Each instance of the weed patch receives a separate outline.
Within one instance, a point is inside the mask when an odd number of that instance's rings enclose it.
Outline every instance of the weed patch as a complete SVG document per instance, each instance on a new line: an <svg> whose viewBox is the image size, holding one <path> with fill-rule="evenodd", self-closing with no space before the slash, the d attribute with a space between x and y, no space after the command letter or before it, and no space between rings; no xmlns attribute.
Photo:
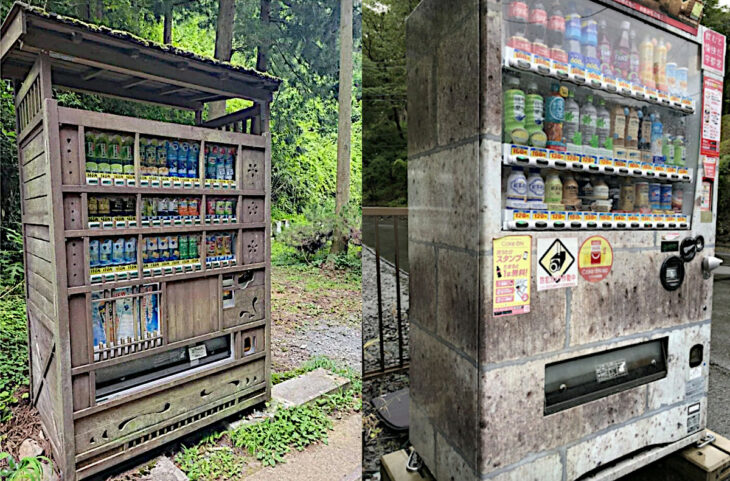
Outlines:
<svg viewBox="0 0 730 481"><path fill-rule="evenodd" d="M0 293L0 344L3 353L0 357L0 424L7 422L12 417L11 407L20 401L16 393L20 388L29 385L26 313L25 303L23 297L19 295L6 295L13 288L8 288Z"/></svg>

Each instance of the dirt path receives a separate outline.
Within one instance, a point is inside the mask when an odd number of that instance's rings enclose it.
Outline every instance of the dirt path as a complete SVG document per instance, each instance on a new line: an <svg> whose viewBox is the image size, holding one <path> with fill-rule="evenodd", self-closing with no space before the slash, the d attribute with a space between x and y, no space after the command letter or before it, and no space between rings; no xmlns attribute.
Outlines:
<svg viewBox="0 0 730 481"><path fill-rule="evenodd" d="M308 481L353 481L361 479L361 440L362 418L358 412L334 423L334 429L329 436L329 441L327 445L321 443L310 447L303 451L290 453L286 457L286 463L272 467L264 468L250 476L245 477L240 481L278 481L285 480Z"/></svg>

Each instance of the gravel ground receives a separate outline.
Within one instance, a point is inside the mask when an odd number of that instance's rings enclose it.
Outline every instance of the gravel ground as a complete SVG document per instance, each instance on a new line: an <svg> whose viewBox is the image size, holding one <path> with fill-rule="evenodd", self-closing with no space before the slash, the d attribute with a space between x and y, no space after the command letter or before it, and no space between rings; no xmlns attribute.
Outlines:
<svg viewBox="0 0 730 481"><path fill-rule="evenodd" d="M293 330L289 330L273 328L272 339L272 360L274 367L278 370L283 370L297 366L314 356L326 356L332 359L346 364L356 371L361 371L361 332L359 327L348 325L341 325L336 322L326 320L310 321L310 322Z"/></svg>
<svg viewBox="0 0 730 481"><path fill-rule="evenodd" d="M363 246L362 253L362 295L363 299L362 328L364 347L363 357L364 373L380 368L379 331L375 253L370 247ZM381 300L382 306L385 361L385 367L392 366L399 364L399 347L395 266L381 257L380 263L381 281ZM408 361L408 273L401 270L400 277L401 305L401 315L404 359Z"/></svg>

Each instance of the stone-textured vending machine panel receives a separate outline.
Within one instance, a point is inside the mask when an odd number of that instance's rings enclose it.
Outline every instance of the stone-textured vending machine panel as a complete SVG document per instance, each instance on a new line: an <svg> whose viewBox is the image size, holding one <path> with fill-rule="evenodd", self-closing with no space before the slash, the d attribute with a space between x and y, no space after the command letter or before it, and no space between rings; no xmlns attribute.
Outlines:
<svg viewBox="0 0 730 481"><path fill-rule="evenodd" d="M437 479L512 479L575 480L617 460L616 474L636 467L626 459L646 449L657 456L697 440L705 428L712 283L703 277L702 259L714 253L715 192L701 148L702 82L709 74L701 68L702 39L638 14L592 2L500 2L465 0L448 5L426 0L418 6L407 22L409 125L409 257L411 268L411 440ZM658 54L659 85L653 63L655 49Z"/></svg>

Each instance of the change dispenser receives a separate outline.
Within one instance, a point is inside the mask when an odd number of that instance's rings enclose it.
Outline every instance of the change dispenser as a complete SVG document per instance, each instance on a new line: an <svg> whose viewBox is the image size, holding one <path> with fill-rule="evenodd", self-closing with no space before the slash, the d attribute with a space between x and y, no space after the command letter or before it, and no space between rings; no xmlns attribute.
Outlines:
<svg viewBox="0 0 730 481"><path fill-rule="evenodd" d="M423 0L407 20L409 155L408 164L410 293L410 439L425 464L438 480L516 480L567 481L616 478L701 439L705 433L714 251L717 189L712 166L717 141L725 41L723 36L627 1L615 1L457 0L446 5L436 0Z"/></svg>

